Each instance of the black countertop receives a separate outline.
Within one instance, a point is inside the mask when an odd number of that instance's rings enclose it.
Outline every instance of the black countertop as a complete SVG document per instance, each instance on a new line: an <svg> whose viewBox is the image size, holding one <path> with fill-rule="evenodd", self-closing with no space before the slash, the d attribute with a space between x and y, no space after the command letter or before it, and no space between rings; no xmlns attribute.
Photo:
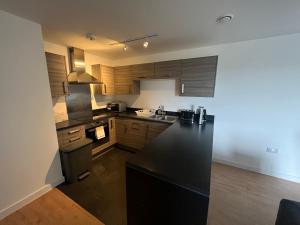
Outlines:
<svg viewBox="0 0 300 225"><path fill-rule="evenodd" d="M180 120L178 120L155 139L142 150L127 160L127 166L136 169L185 188L209 197L210 191L210 182L212 157L213 131L214 124L213 120L207 122L203 125L182 123Z"/></svg>
<svg viewBox="0 0 300 225"><path fill-rule="evenodd" d="M68 120L56 123L56 130L60 130L73 127L75 126L84 125L88 123L93 122L93 121L92 117L91 119L83 120ZM112 112L108 112L106 113L102 113L98 115L95 115L94 118L97 117L97 119L103 119L113 117L117 115L117 114Z"/></svg>
<svg viewBox="0 0 300 225"><path fill-rule="evenodd" d="M150 118L145 117L137 116L137 114L133 112L123 112L119 113L109 112L103 112L99 114L94 114L94 117L97 117L97 119L101 119L113 117L117 117L115 116L126 118L137 119L147 121L152 121L156 122L167 123L172 124L173 122L165 120L161 120ZM90 120L81 120L83 121L77 120L68 120L56 123L56 130L60 130L86 124L92 121L92 119Z"/></svg>

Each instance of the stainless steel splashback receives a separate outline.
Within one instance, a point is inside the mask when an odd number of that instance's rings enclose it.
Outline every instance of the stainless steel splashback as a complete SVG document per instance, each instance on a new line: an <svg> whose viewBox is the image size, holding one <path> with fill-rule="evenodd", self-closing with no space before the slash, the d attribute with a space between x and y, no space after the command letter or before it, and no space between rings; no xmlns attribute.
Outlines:
<svg viewBox="0 0 300 225"><path fill-rule="evenodd" d="M92 111L91 99L90 86L89 84L79 84L81 85L75 84L70 84L69 87L70 93L71 94L66 97L66 102L68 114L70 120L85 120L92 119L93 114Z"/></svg>

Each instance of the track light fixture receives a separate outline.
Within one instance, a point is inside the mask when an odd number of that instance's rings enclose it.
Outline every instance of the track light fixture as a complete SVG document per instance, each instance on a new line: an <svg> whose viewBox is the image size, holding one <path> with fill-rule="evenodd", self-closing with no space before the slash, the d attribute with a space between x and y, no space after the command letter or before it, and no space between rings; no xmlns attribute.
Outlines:
<svg viewBox="0 0 300 225"><path fill-rule="evenodd" d="M143 43L143 47L146 48L148 47L149 43L150 42L146 41Z"/></svg>
<svg viewBox="0 0 300 225"><path fill-rule="evenodd" d="M158 37L158 34L151 34L153 35L149 35L135 38L129 39L122 41L109 44L111 45L111 46L123 44L123 50L125 51L127 50L127 46L129 46L126 44L138 41L144 40L143 45L144 48L148 48L149 44L149 39L152 38Z"/></svg>

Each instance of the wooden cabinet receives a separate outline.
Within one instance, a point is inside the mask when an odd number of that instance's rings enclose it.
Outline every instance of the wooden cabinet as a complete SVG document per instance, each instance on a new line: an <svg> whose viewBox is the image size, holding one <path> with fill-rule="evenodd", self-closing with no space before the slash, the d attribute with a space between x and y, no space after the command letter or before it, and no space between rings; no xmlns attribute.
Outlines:
<svg viewBox="0 0 300 225"><path fill-rule="evenodd" d="M136 80L135 81L131 71L131 66L119 66L121 67L116 67L114 68L115 86L115 94L118 95L136 95L140 93L140 82Z"/></svg>
<svg viewBox="0 0 300 225"><path fill-rule="evenodd" d="M176 81L177 93L181 96L186 96L209 97L214 97L215 84L217 65L217 61L218 57L216 56L211 57L203 57L199 58L187 59L182 60L182 72L179 80Z"/></svg>
<svg viewBox="0 0 300 225"><path fill-rule="evenodd" d="M124 118L117 118L116 121L116 129L117 143L122 145L128 147L138 150L144 148L145 144L149 143L155 138L162 132L170 126L170 124L155 122L142 121L140 120Z"/></svg>
<svg viewBox="0 0 300 225"><path fill-rule="evenodd" d="M155 139L160 134L166 129L170 126L170 124L154 122L147 122L147 128L146 143L149 143Z"/></svg>
<svg viewBox="0 0 300 225"><path fill-rule="evenodd" d="M155 78L154 77L154 63L145 63L147 64L142 64L132 65L130 69L131 73L132 76L134 80L151 79Z"/></svg>
<svg viewBox="0 0 300 225"><path fill-rule="evenodd" d="M146 140L146 126L145 122L137 120L130 119L124 118L117 118L116 121L116 127L117 143L137 150L141 149L144 147Z"/></svg>
<svg viewBox="0 0 300 225"><path fill-rule="evenodd" d="M68 87L67 78L67 74L65 56L55 54L47 52L45 53L47 66L50 85L52 98L53 97L58 97L69 94Z"/></svg>
<svg viewBox="0 0 300 225"><path fill-rule="evenodd" d="M126 146L128 142L127 137L128 134L129 120L125 118L116 118L115 122L116 128L116 139L118 144L124 145Z"/></svg>
<svg viewBox="0 0 300 225"><path fill-rule="evenodd" d="M94 92L95 94L106 95L110 95L108 96L114 95L114 82L115 84L114 75L114 68L112 67L107 66L98 64L94 65L92 65L92 75L98 80L104 84L98 85L94 85Z"/></svg>
<svg viewBox="0 0 300 225"><path fill-rule="evenodd" d="M146 133L147 125L144 121L136 120L130 120L129 124L128 133L127 140L128 138L128 146L138 150L143 148L146 142Z"/></svg>
<svg viewBox="0 0 300 225"><path fill-rule="evenodd" d="M112 145L116 144L117 140L116 142L116 129L115 118L113 117L114 118L109 118L109 141L110 145Z"/></svg>
<svg viewBox="0 0 300 225"><path fill-rule="evenodd" d="M181 60L173 60L171 61L167 61L159 62L155 63L155 69L154 78L157 79L166 79L179 78L181 75Z"/></svg>
<svg viewBox="0 0 300 225"><path fill-rule="evenodd" d="M60 147L63 147L74 142L79 141L85 138L85 127L83 126L77 126L75 127L69 128L57 131L58 141Z"/></svg>
<svg viewBox="0 0 300 225"><path fill-rule="evenodd" d="M101 65L92 65L92 74L100 81L104 83L103 85L95 85L94 92L104 95L136 95L140 94L140 80L147 79L176 79L176 94L180 96L209 97L213 97L214 95L215 84L218 56L211 56L209 57L205 57L179 60L165 61L153 63L140 64L115 67L114 68Z"/></svg>

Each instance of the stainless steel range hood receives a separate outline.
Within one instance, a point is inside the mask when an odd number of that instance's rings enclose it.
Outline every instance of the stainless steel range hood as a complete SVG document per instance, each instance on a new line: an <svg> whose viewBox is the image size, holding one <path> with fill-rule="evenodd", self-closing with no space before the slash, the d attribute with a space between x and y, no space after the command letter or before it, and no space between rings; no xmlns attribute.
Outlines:
<svg viewBox="0 0 300 225"><path fill-rule="evenodd" d="M70 71L71 71L69 75L68 73L67 79L69 84L102 84L102 82L98 81L96 78L89 74L85 71L85 67L84 50L72 47L70 48L69 49Z"/></svg>

